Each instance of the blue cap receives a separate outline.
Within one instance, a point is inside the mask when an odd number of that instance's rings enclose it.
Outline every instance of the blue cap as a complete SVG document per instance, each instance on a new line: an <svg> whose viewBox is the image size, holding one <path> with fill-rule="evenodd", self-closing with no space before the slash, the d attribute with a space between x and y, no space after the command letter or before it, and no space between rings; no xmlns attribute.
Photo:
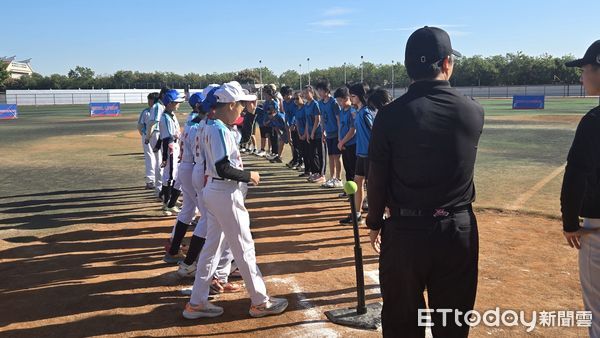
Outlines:
<svg viewBox="0 0 600 338"><path fill-rule="evenodd" d="M218 103L217 98L214 94L218 87L215 87L210 90L206 96L202 103L204 111L208 112Z"/></svg>
<svg viewBox="0 0 600 338"><path fill-rule="evenodd" d="M185 101L185 99L184 95L180 93L176 90L175 89L171 89L165 93L162 99L164 105L167 105L172 102L180 103Z"/></svg>
<svg viewBox="0 0 600 338"><path fill-rule="evenodd" d="M197 103L201 103L204 101L204 97L201 92L198 92L193 94L189 97L188 104L194 109Z"/></svg>

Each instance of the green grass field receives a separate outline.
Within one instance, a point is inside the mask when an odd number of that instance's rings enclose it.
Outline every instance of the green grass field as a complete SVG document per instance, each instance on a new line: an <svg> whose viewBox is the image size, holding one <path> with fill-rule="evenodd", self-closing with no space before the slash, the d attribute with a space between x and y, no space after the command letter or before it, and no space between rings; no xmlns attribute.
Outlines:
<svg viewBox="0 0 600 338"><path fill-rule="evenodd" d="M0 140L3 146L4 159L0 165L0 187L4 195L17 196L60 190L82 190L111 187L118 188L136 187L143 183L143 163L138 138L135 132L137 114L145 105L124 105L121 118L89 118L86 105L64 106L20 107L18 120L0 121ZM562 176L559 168L564 164L577 123L582 115L598 103L598 98L571 98L567 99L549 98L545 110L512 110L510 99L479 100L485 108L486 116L485 128L481 140L476 167L477 207L511 209L534 212L552 216L559 216L559 205L558 201Z"/></svg>

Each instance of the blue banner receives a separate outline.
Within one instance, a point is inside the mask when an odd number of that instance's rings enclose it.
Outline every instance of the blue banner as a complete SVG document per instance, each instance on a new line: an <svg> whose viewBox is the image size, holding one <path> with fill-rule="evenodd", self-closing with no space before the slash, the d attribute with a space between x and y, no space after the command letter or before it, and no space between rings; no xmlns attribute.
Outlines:
<svg viewBox="0 0 600 338"><path fill-rule="evenodd" d="M120 102L95 102L89 104L90 115L91 117L100 116L120 116Z"/></svg>
<svg viewBox="0 0 600 338"><path fill-rule="evenodd" d="M515 95L513 98L513 102L512 109L544 109L545 96L539 96L523 95L519 96Z"/></svg>
<svg viewBox="0 0 600 338"><path fill-rule="evenodd" d="M16 104L0 104L0 119L17 119L18 115L18 111L17 106Z"/></svg>

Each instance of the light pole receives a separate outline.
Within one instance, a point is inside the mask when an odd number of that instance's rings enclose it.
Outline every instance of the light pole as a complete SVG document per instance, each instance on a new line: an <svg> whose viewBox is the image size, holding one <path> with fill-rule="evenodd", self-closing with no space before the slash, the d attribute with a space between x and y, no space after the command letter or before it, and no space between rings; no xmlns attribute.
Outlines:
<svg viewBox="0 0 600 338"><path fill-rule="evenodd" d="M260 98L262 101L262 60L259 60L259 80L261 88L259 89L260 91Z"/></svg>
<svg viewBox="0 0 600 338"><path fill-rule="evenodd" d="M344 85L347 84L346 68L346 64L345 61L343 65L344 77Z"/></svg>
<svg viewBox="0 0 600 338"><path fill-rule="evenodd" d="M302 90L302 71L301 64L299 64L299 90Z"/></svg>
<svg viewBox="0 0 600 338"><path fill-rule="evenodd" d="M392 59L391 72L391 81L392 97L392 101L395 97L394 86L394 62Z"/></svg>
<svg viewBox="0 0 600 338"><path fill-rule="evenodd" d="M307 58L308 78L308 84L310 87L311 82L310 67L310 58Z"/></svg>
<svg viewBox="0 0 600 338"><path fill-rule="evenodd" d="M364 69L363 71L364 65L364 58L361 54L361 83L364 82Z"/></svg>

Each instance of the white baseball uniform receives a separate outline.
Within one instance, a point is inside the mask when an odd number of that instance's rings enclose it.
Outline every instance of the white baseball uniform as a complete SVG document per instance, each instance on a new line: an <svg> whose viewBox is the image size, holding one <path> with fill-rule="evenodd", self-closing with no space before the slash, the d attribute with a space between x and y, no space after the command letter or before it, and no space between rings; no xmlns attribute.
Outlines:
<svg viewBox="0 0 600 338"><path fill-rule="evenodd" d="M181 222L189 225L192 221L197 211L197 204L196 191L194 188L192 180L194 167L195 167L194 162L195 141L198 124L190 122L185 125L184 131L180 140L180 144L182 153L181 159L178 170L178 180L181 184L181 189L183 196L183 206L176 219Z"/></svg>
<svg viewBox="0 0 600 338"><path fill-rule="evenodd" d="M160 170L160 152L154 152L151 144L146 144L145 141L150 124L150 108L146 108L139 114L138 123L141 127L142 136L141 137L141 141L145 162L145 183L152 184L156 187L160 188L162 179L162 174ZM155 170L158 166L159 170Z"/></svg>
<svg viewBox="0 0 600 338"><path fill-rule="evenodd" d="M206 180L205 171L205 157L204 150L206 146L204 134L208 122L213 123L205 117L196 127L193 146L194 163L192 178L192 183L195 190L197 202L197 206L200 212L200 218L194 230L193 235L202 238L207 238L208 212L204 203L203 192ZM233 258L231 251L228 244L224 243L221 249L221 256L215 276L221 283L226 283L228 278Z"/></svg>
<svg viewBox="0 0 600 338"><path fill-rule="evenodd" d="M159 101L151 107L149 111L149 115L146 124L146 138L149 142L150 147L153 151L157 160L154 164L154 168L155 176L157 177L155 186L160 192L162 184L163 168L160 167L162 160L162 153L160 149L154 153L157 143L160 139L159 126L160 119L164 111L165 106ZM152 130L149 129L152 125Z"/></svg>
<svg viewBox="0 0 600 338"><path fill-rule="evenodd" d="M171 142L168 146L167 159L165 159L166 163L163 173L163 185L172 186L177 178L178 161L180 153L179 143L178 141L180 137L180 125L174 112L168 113L163 113L159 123L159 128L160 138L163 142L168 142L169 138ZM163 143L163 147L167 146Z"/></svg>
<svg viewBox="0 0 600 338"><path fill-rule="evenodd" d="M244 205L244 196L247 189L246 183L227 180L220 177L216 170L216 163L227 157L232 167L243 169L241 158L237 145L235 132L219 120L214 120L204 129L206 174L208 178L207 184L203 191L203 196L208 215L208 221L206 241L198 259L197 270L190 303L195 304L207 303L211 281L221 257L221 251L225 240L229 243L231 250L245 283L253 305L259 305L269 300L264 281L256 263L254 243L250 231L250 224L249 215Z"/></svg>

